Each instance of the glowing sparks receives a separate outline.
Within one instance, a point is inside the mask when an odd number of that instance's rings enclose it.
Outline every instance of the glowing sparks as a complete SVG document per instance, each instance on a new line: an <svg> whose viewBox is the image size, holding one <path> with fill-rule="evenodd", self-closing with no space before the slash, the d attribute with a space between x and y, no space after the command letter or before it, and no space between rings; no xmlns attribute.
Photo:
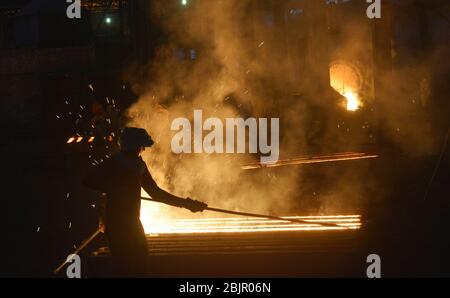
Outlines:
<svg viewBox="0 0 450 298"><path fill-rule="evenodd" d="M307 223L294 223L287 221L277 220L246 218L223 218L179 220L164 220L152 222L146 221L142 218L144 227L147 234L153 235L170 234L223 233L238 233L286 231L314 231L359 229L361 226L361 215L335 215L333 216L292 216L283 218L297 219L307 221ZM323 226L319 223L332 223L338 226Z"/></svg>

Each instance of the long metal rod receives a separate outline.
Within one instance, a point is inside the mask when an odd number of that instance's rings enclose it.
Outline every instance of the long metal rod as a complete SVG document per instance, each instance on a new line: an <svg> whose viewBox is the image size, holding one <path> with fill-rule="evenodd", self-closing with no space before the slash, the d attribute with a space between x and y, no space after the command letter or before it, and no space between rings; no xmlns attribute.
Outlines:
<svg viewBox="0 0 450 298"><path fill-rule="evenodd" d="M102 229L100 228L94 233L77 248L71 255L77 255L88 245L102 232ZM72 260L71 258L67 258L60 266L56 268L53 272L55 275L59 273L64 267L66 264Z"/></svg>
<svg viewBox="0 0 450 298"><path fill-rule="evenodd" d="M207 207L205 210L209 211L236 215L249 217L253 217L270 219L283 221L287 221L296 223L309 224L315 224L323 226L334 227L338 227L344 229L348 229L348 227L342 226L337 224L326 222L311 222L303 220L287 218L280 217L268 215L265 215L250 213L233 211L229 210L222 209L210 207ZM141 199L147 201L160 203L164 203L164 202L152 199L151 198L141 197Z"/></svg>
<svg viewBox="0 0 450 298"><path fill-rule="evenodd" d="M337 224L326 222L321 223L317 222L312 223L308 221L295 219L279 217L267 215L254 214L252 213L239 212L227 210L216 208L209 207L205 209L209 211L210 211L223 213L237 215L251 217L265 218L270 219L277 220L288 221L296 223L311 224L316 224L324 226L334 227L347 228Z"/></svg>
<svg viewBox="0 0 450 298"><path fill-rule="evenodd" d="M317 156L309 156L290 159L280 160L273 164L262 164L258 162L254 162L245 164L241 166L241 170L249 170L267 168L279 167L293 165L312 164L334 162L360 160L377 158L380 156L375 154L357 153L340 153L336 154Z"/></svg>

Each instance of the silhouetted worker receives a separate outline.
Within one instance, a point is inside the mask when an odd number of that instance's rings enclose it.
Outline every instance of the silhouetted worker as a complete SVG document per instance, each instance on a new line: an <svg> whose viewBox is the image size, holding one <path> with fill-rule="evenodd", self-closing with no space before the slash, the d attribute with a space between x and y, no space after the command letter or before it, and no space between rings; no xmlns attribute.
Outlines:
<svg viewBox="0 0 450 298"><path fill-rule="evenodd" d="M106 194L105 231L114 262L120 276L146 276L147 240L140 219L141 195L141 187L155 200L174 206L187 208L193 212L201 212L208 206L201 202L177 197L159 188L150 173L140 155L146 147L150 147L155 143L144 129L130 127L123 130L120 141L121 151L116 155L97 166L85 179L85 185Z"/></svg>

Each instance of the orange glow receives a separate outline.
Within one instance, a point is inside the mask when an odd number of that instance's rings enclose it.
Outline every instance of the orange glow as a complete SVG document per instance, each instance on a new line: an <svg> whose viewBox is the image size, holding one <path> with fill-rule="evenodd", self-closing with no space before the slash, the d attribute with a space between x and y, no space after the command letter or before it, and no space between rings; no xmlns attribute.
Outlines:
<svg viewBox="0 0 450 298"><path fill-rule="evenodd" d="M360 107L360 103L356 94L350 90L347 91L346 91L342 94L347 100L347 110L350 111L355 111L359 109Z"/></svg>
<svg viewBox="0 0 450 298"><path fill-rule="evenodd" d="M362 103L358 95L360 91L362 82L362 77L357 68L348 61L340 61L332 64L330 68L330 85L339 93L346 98L346 102L345 106L348 111L356 111L360 109L362 105Z"/></svg>
<svg viewBox="0 0 450 298"><path fill-rule="evenodd" d="M80 143L83 139L83 137L78 137L76 141L76 143Z"/></svg>
<svg viewBox="0 0 450 298"><path fill-rule="evenodd" d="M75 138L74 137L70 137L67 142L67 144L70 144L74 142L75 140Z"/></svg>
<svg viewBox="0 0 450 298"><path fill-rule="evenodd" d="M95 137L93 136L91 136L88 141L90 143L92 143L94 141Z"/></svg>
<svg viewBox="0 0 450 298"><path fill-rule="evenodd" d="M163 234L217 233L237 233L260 232L289 231L313 231L359 229L361 226L361 215L335 215L333 216L299 216L283 217L286 218L297 219L306 221L309 223L295 223L287 221L252 218L222 218L200 219L174 220L167 220L151 221L145 218L140 217L146 233L155 236ZM318 223L331 223L339 225L335 227L331 226L323 226Z"/></svg>

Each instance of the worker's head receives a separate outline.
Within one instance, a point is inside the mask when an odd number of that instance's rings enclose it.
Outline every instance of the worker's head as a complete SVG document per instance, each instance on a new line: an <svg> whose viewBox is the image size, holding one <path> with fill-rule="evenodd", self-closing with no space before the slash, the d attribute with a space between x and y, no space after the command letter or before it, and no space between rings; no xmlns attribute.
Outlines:
<svg viewBox="0 0 450 298"><path fill-rule="evenodd" d="M123 152L129 152L134 154L139 155L144 151L146 147L150 147L153 146L154 142L150 136L145 129L132 127L127 127L123 129L120 139L120 147Z"/></svg>

